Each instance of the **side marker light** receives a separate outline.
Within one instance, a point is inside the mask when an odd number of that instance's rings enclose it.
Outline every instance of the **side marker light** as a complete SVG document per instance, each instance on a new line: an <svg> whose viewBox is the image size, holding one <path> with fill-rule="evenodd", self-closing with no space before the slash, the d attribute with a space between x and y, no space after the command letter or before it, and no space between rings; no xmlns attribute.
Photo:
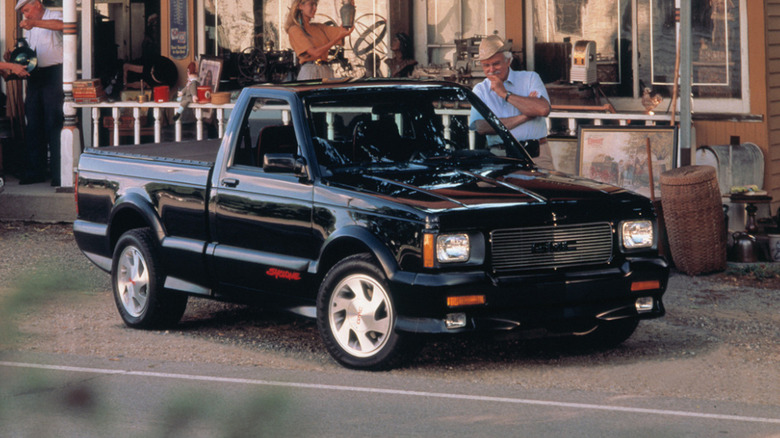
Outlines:
<svg viewBox="0 0 780 438"><path fill-rule="evenodd" d="M453 307L457 307L475 305L480 305L485 304L486 300L485 295L471 295L467 296L453 296L447 297L447 306L452 308Z"/></svg>
<svg viewBox="0 0 780 438"><path fill-rule="evenodd" d="M642 281L632 282L631 287L631 292L650 290L660 289L660 280L650 280L648 281Z"/></svg>

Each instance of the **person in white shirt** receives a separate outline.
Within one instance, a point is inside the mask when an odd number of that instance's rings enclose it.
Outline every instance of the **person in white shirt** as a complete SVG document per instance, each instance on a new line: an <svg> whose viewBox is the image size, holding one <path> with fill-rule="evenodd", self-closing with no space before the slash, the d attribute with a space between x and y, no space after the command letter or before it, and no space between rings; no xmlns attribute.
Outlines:
<svg viewBox="0 0 780 438"><path fill-rule="evenodd" d="M27 96L25 100L25 113L27 121L26 132L26 169L20 180L20 184L30 184L44 181L46 175L47 151L50 156L49 165L52 186L60 186L60 137L64 119L63 110L63 39L62 32L63 28L62 13L45 8L39 0L18 0L15 9L22 12L24 18L19 25L24 31L24 35L30 47L36 51L38 63L27 79Z"/></svg>
<svg viewBox="0 0 780 438"><path fill-rule="evenodd" d="M481 98L532 157L537 166L548 169L554 169L552 157L547 140L547 128L545 117L549 114L551 107L547 91L540 77L536 72L512 70L510 66L512 61L511 43L506 43L496 35L491 35L481 41L479 49L479 60L487 78L476 85L473 90L476 95ZM493 129L474 109L471 114L471 129L488 136L487 140L489 145L498 140Z"/></svg>

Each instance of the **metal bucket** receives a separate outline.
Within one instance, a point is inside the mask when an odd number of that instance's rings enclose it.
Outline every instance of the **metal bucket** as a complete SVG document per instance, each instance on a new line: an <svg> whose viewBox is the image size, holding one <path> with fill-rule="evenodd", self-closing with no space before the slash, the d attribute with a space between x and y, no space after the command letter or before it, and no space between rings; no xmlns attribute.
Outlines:
<svg viewBox="0 0 780 438"><path fill-rule="evenodd" d="M776 262L780 262L780 234L769 234L768 238L769 253L770 261Z"/></svg>
<svg viewBox="0 0 780 438"><path fill-rule="evenodd" d="M696 165L708 165L715 168L721 194L729 194L732 186L756 185L762 190L764 177L764 156L760 148L755 143L744 143L737 145L725 145L703 146L699 147L696 152Z"/></svg>

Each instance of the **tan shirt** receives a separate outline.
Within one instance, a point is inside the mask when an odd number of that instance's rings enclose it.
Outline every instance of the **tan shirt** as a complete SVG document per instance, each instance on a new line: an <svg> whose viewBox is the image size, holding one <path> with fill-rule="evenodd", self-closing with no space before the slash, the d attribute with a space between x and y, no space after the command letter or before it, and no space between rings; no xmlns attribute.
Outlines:
<svg viewBox="0 0 780 438"><path fill-rule="evenodd" d="M317 61L312 56L305 52L310 49L320 47L326 44L330 41L338 36L341 30L335 26L331 26L319 23L309 23L306 27L307 35L300 26L294 25L288 29L288 34L291 46L301 62ZM328 59L321 59L320 60L325 61Z"/></svg>

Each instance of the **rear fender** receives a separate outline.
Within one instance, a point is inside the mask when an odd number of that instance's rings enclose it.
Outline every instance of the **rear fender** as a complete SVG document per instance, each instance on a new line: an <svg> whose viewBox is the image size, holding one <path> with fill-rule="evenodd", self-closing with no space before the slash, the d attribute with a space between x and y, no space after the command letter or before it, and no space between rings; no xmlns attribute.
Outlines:
<svg viewBox="0 0 780 438"><path fill-rule="evenodd" d="M151 201L146 193L128 192L118 198L113 208L109 221L108 234L110 241L110 248L113 249L116 243L123 233L131 229L147 227L151 228L160 243L166 234L160 218L153 206Z"/></svg>

